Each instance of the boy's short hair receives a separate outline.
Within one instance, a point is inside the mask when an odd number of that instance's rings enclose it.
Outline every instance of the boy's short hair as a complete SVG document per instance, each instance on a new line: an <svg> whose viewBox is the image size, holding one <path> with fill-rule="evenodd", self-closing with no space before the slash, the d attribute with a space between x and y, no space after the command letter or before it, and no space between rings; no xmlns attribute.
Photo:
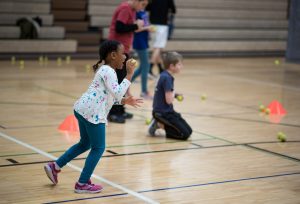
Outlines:
<svg viewBox="0 0 300 204"><path fill-rule="evenodd" d="M163 59L164 67L166 70L169 69L169 68L171 64L175 65L179 62L182 61L183 58L181 57L183 56L176 52L168 52L163 55Z"/></svg>

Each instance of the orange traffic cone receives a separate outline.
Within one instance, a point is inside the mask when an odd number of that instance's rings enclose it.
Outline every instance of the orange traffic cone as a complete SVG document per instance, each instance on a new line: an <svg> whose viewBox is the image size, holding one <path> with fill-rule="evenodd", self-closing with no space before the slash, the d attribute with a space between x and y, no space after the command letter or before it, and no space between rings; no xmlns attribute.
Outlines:
<svg viewBox="0 0 300 204"><path fill-rule="evenodd" d="M268 105L268 109L270 110L269 116L270 122L275 123L280 123L280 122L282 119L287 113L285 109L283 107L278 101L275 100L273 101Z"/></svg>
<svg viewBox="0 0 300 204"><path fill-rule="evenodd" d="M71 115L67 116L63 122L59 125L58 130L62 131L75 132L79 132L79 129L78 122L75 116L74 115Z"/></svg>
<svg viewBox="0 0 300 204"><path fill-rule="evenodd" d="M270 114L283 115L287 114L286 113L286 111L283 107L278 101L275 100L273 101L268 105L268 109L270 110Z"/></svg>

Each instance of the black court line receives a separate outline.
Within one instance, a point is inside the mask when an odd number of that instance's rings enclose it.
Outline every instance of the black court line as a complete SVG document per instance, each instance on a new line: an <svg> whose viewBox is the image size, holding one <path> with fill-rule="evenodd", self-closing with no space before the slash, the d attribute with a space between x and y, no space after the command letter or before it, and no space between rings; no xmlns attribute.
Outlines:
<svg viewBox="0 0 300 204"><path fill-rule="evenodd" d="M103 158L117 157L124 156L129 156L147 154L151 154L168 152L179 151L199 150L205 149L220 148L226 147L241 146L251 147L256 148L246 143L244 144L235 144L221 145L205 147L201 147L197 146L197 147L186 148L172 149L162 150L152 151L140 152L121 154L119 154L107 155L101 157ZM44 160L46 161L31 162L14 164L4 165L0 165L0 167L5 167L29 165L45 163L53 161L54 160ZM276 156L281 156L279 157L284 158L298 162L300 162L300 159L299 159L282 154L266 150L264 151ZM76 158L72 160L84 160L87 158L85 157L83 158ZM250 143L253 144L260 144L258 143ZM300 142L300 141L296 141L299 142ZM275 142L278 143L280 142ZM262 151L264 150L263 148Z"/></svg>
<svg viewBox="0 0 300 204"><path fill-rule="evenodd" d="M203 148L203 146L195 143L191 143L192 145Z"/></svg>
<svg viewBox="0 0 300 204"><path fill-rule="evenodd" d="M231 144L238 144L233 142L219 137L208 134L203 132L197 131L194 130L194 132L199 134L207 136L211 138L217 139L223 141L224 141Z"/></svg>
<svg viewBox="0 0 300 204"><path fill-rule="evenodd" d="M277 153L272 151L257 147L247 144L244 145L244 146L258 150L264 152L278 156L286 158L292 160L299 162L300 162L300 159L293 157L283 154Z"/></svg>
<svg viewBox="0 0 300 204"><path fill-rule="evenodd" d="M122 193L118 194L114 194L101 196L97 196L88 198L83 198L75 199L60 201L50 202L42 203L45 204L52 204L61 203L72 202L76 201L89 200L93 199L102 198L112 197L121 196L128 195L128 193Z"/></svg>
<svg viewBox="0 0 300 204"><path fill-rule="evenodd" d="M132 147L143 146L154 145L171 144L185 143L187 141L171 141L167 142L145 143L136 144L120 145L116 145L108 146L105 148L115 148ZM0 159L2 157L10 157L21 156L32 155L36 155L40 153L35 152L31 152L29 153L24 153L14 154L0 155ZM196 139L192 140L193 142L198 141L203 141L214 140L214 138L209 138L205 139ZM49 151L46 153L62 153L66 151L67 150L58 150L54 151Z"/></svg>
<svg viewBox="0 0 300 204"><path fill-rule="evenodd" d="M16 161L17 160L11 159L5 159L8 161L14 164L20 163Z"/></svg>
<svg viewBox="0 0 300 204"><path fill-rule="evenodd" d="M111 150L106 150L106 152L108 152L112 154L116 155L119 154Z"/></svg>
<svg viewBox="0 0 300 204"><path fill-rule="evenodd" d="M263 176L253 177L237 179L228 180L212 182L196 184L179 186L169 187L146 190L138 191L136 192L141 193L146 193L151 192L166 191L180 189L192 188L197 187L207 186L212 185L217 185L229 183L233 183L246 181L250 181L263 179L267 179L279 177L290 176L296 175L300 175L300 172L293 172L291 173L279 174ZM102 198L112 197L128 195L127 193L124 193L120 194L114 194L102 196L97 196L86 198L72 199L68 200L49 202L43 204L53 204L60 203L73 202L87 200Z"/></svg>
<svg viewBox="0 0 300 204"><path fill-rule="evenodd" d="M272 178L286 176L296 175L300 175L300 172L294 172L292 173L280 174L265 176L254 177L238 179L228 180L223 181L211 182L206 183L189 185L183 186L171 187L155 189L150 190L138 191L139 193L143 193L159 191L172 190L186 188L196 187L203 186L220 184L231 183L237 182L254 180Z"/></svg>
<svg viewBox="0 0 300 204"><path fill-rule="evenodd" d="M199 149L199 147L194 147L196 148L188 148L178 149L160 150L156 151L140 152L131 153L123 154L119 154L107 155L101 157L103 158L115 157L126 156L139 155L146 154L161 153L166 152L179 151L183 151ZM0 165L0 167L21 166L19 165L30 165L35 164L46 163L51 161L53 160L49 160L45 161L31 162L26 163L22 163L7 165ZM84 158L76 158L72 160L85 160L86 158L86 157Z"/></svg>
<svg viewBox="0 0 300 204"><path fill-rule="evenodd" d="M18 105L22 106L26 105L31 106L59 106L68 107L73 105L71 104L67 104L51 103L37 103L27 102L23 102L7 101L0 101L0 104L9 105Z"/></svg>

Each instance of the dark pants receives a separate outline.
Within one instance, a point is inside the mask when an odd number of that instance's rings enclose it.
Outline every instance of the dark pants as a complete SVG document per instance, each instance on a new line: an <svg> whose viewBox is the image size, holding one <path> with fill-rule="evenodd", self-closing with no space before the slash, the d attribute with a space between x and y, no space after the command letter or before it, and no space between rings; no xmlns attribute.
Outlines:
<svg viewBox="0 0 300 204"><path fill-rule="evenodd" d="M180 116L182 115L178 113L174 111L174 112L161 113L153 112L153 116L158 122L163 123L165 127L166 135L168 138L184 140L187 140L190 136L192 134L192 130L188 123Z"/></svg>
<svg viewBox="0 0 300 204"><path fill-rule="evenodd" d="M117 75L119 85L121 83L126 76L127 75L126 64L127 60L129 59L129 55L127 54L126 53L126 58L123 65L122 69L117 69L115 70ZM123 115L125 113L125 109L124 105L113 105L109 113L109 115Z"/></svg>

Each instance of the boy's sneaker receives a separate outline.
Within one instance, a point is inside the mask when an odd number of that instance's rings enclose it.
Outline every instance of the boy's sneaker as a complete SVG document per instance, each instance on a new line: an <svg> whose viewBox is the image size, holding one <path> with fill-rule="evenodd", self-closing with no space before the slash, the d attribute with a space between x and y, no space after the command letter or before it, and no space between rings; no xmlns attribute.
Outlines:
<svg viewBox="0 0 300 204"><path fill-rule="evenodd" d="M148 131L149 135L151 136L155 136L155 132L158 128L158 126L157 121L153 118L149 126Z"/></svg>
<svg viewBox="0 0 300 204"><path fill-rule="evenodd" d="M74 192L77 193L90 193L88 194L98 193L102 191L103 187L100 185L92 184L90 180L89 180L87 184L82 184L82 185L77 182L76 181Z"/></svg>
<svg viewBox="0 0 300 204"><path fill-rule="evenodd" d="M53 183L54 184L56 185L58 183L58 179L57 177L58 173L62 170L56 170L55 168L55 164L54 162L51 162L47 163L44 167L44 169L48 177Z"/></svg>

